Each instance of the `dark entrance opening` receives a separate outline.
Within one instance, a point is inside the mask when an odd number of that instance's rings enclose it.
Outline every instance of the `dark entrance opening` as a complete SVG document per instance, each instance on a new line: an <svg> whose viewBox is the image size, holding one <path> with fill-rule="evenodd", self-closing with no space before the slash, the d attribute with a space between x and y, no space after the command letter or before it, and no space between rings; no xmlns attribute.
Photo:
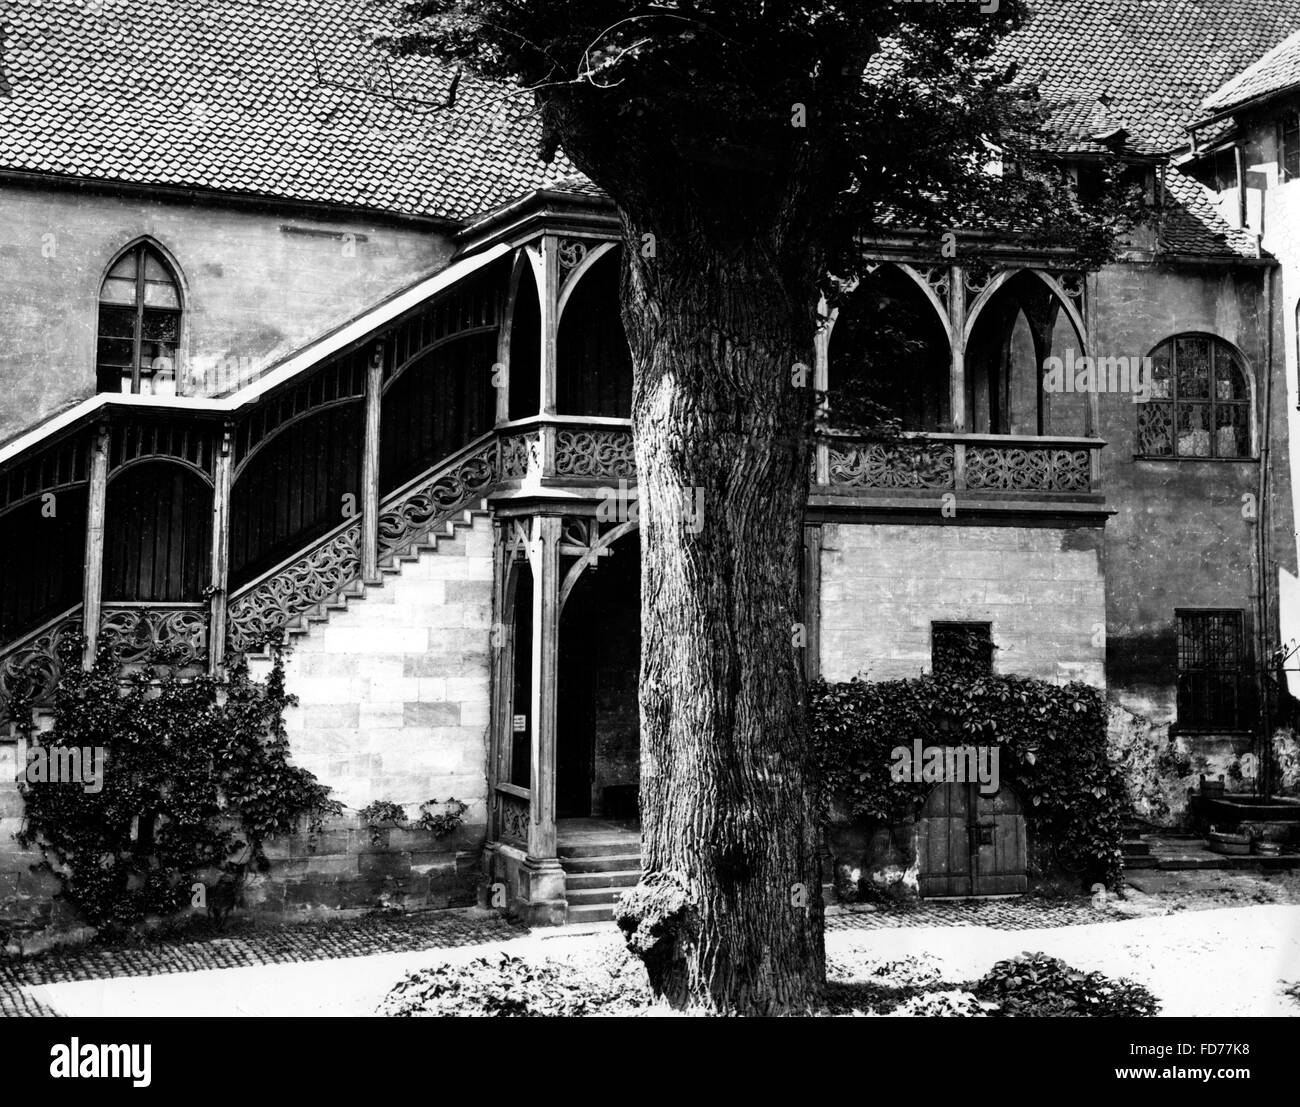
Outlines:
<svg viewBox="0 0 1300 1107"><path fill-rule="evenodd" d="M583 572L566 602L560 621L558 669L556 800L557 818L600 816L619 818L636 817L635 798L639 782L639 724L637 694L640 648L640 553L638 536L632 534L614 544L598 562Z"/></svg>

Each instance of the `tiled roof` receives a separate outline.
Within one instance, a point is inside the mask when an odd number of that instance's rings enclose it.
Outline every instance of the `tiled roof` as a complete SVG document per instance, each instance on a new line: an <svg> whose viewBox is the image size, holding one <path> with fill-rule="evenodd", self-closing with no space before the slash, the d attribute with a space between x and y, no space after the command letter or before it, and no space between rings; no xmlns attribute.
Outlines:
<svg viewBox="0 0 1300 1107"><path fill-rule="evenodd" d="M1170 166L1166 175L1166 200L1160 231L1160 247L1172 254L1205 257L1231 257L1254 258L1260 256L1255 236L1251 232L1231 227L1219 214L1209 189L1193 178Z"/></svg>
<svg viewBox="0 0 1300 1107"><path fill-rule="evenodd" d="M1001 58L1019 61L1024 78L1037 79L1062 150L1075 152L1102 151L1106 147L1096 142L1098 97L1107 96L1106 118L1127 132L1127 149L1143 154L1161 154L1187 145L1184 127L1198 115L1203 99L1300 28L1300 0L1031 0L1036 15L1025 27L999 44Z"/></svg>
<svg viewBox="0 0 1300 1107"><path fill-rule="evenodd" d="M431 59L411 58L389 63L359 39L368 6L361 0L7 0L4 21L7 32L0 75L0 168L114 181L210 189L469 221L539 187L586 196L600 193L563 158L548 167L538 159L538 129L530 98L466 77L458 84L456 108L442 111L453 74ZM1055 111L1054 124L1070 149L1100 149L1090 136L1122 126L1132 149L1155 154L1184 144L1183 128L1209 93L1300 26L1300 0L1035 0L1037 16L1002 46L1003 56L1019 58L1025 76L1038 78ZM1171 193L1178 205L1166 229L1169 248L1184 253L1247 253L1242 236L1222 223L1196 182L1171 172Z"/></svg>
<svg viewBox="0 0 1300 1107"><path fill-rule="evenodd" d="M0 86L0 165L7 169L272 196L463 220L573 170L569 163L541 164L531 99L466 77L459 83L456 108L441 111L453 73L428 59L401 59L385 70L382 55L361 43L356 32L366 22L364 0L7 0L3 77L9 91ZM377 93L408 98L400 104Z"/></svg>
<svg viewBox="0 0 1300 1107"><path fill-rule="evenodd" d="M1300 84L1300 32L1294 34L1206 99L1203 109L1208 113L1227 111L1259 97L1284 91Z"/></svg>

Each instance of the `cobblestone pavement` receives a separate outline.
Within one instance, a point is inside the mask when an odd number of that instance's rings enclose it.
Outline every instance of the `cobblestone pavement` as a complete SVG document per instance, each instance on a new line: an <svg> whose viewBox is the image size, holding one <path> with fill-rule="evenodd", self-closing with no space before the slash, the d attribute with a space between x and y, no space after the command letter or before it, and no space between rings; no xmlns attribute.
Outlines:
<svg viewBox="0 0 1300 1107"><path fill-rule="evenodd" d="M828 908L826 923L827 931L916 927L950 927L979 926L1002 930L1024 930L1085 925L1111 921L1120 917L1107 906L1094 907L1090 900L1047 901L1030 898L1000 900L929 902L894 908L875 909L852 907Z"/></svg>
<svg viewBox="0 0 1300 1107"><path fill-rule="evenodd" d="M500 917L473 910L448 910L401 916L368 915L359 918L261 928L220 936L204 933L166 939L149 945L112 947L95 946L58 950L22 960L0 960L0 1016L48 1016L57 1014L21 989L25 986L66 982L359 957L380 953L407 952L508 941L526 936L528 929ZM1117 918L1107 907L1093 907L1088 900L1052 901L1024 899L971 902L933 902L893 909L831 908L826 919L827 931L979 926L1002 930L1027 930L1092 924Z"/></svg>
<svg viewBox="0 0 1300 1107"><path fill-rule="evenodd" d="M470 909L434 911L402 916L367 915L354 919L295 924L221 936L206 934L169 939L137 947L87 947L58 950L22 960L0 958L0 1016L36 1016L56 1014L20 989L26 986L117 977L182 973L203 970L357 957L380 953L417 951L506 941L527 935L527 928L495 915Z"/></svg>

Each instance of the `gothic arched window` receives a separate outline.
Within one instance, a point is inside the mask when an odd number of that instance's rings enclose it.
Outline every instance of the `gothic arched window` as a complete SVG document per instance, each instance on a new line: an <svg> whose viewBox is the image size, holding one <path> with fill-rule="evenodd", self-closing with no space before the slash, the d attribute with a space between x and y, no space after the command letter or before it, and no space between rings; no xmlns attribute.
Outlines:
<svg viewBox="0 0 1300 1107"><path fill-rule="evenodd" d="M179 282L159 250L145 241L130 246L111 265L100 292L96 365L97 391L175 395L182 308Z"/></svg>
<svg viewBox="0 0 1300 1107"><path fill-rule="evenodd" d="M1136 454L1141 457L1239 458L1251 456L1249 392L1246 367L1240 354L1229 344L1208 334L1185 334L1166 340L1152 352L1149 399L1139 406Z"/></svg>

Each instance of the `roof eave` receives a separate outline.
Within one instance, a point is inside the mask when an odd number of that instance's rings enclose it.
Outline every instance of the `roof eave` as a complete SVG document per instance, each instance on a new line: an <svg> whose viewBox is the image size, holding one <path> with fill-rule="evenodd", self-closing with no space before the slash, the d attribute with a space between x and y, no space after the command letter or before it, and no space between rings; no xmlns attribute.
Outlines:
<svg viewBox="0 0 1300 1107"><path fill-rule="evenodd" d="M381 206L305 199L270 193L110 179L52 172L16 169L0 166L0 179L34 186L71 188L89 191L103 191L118 195L123 193L159 195L174 199L197 201L217 200L235 206L272 206L290 211L312 212L335 217L342 215L361 216L408 224L414 224L454 234L466 226L464 221L441 215L404 212Z"/></svg>
<svg viewBox="0 0 1300 1107"><path fill-rule="evenodd" d="M574 231L583 231L610 237L622 237L622 226L615 203L607 196L539 188L524 194L465 226L455 235L458 255L469 253L501 241L519 241L533 237L558 224Z"/></svg>

